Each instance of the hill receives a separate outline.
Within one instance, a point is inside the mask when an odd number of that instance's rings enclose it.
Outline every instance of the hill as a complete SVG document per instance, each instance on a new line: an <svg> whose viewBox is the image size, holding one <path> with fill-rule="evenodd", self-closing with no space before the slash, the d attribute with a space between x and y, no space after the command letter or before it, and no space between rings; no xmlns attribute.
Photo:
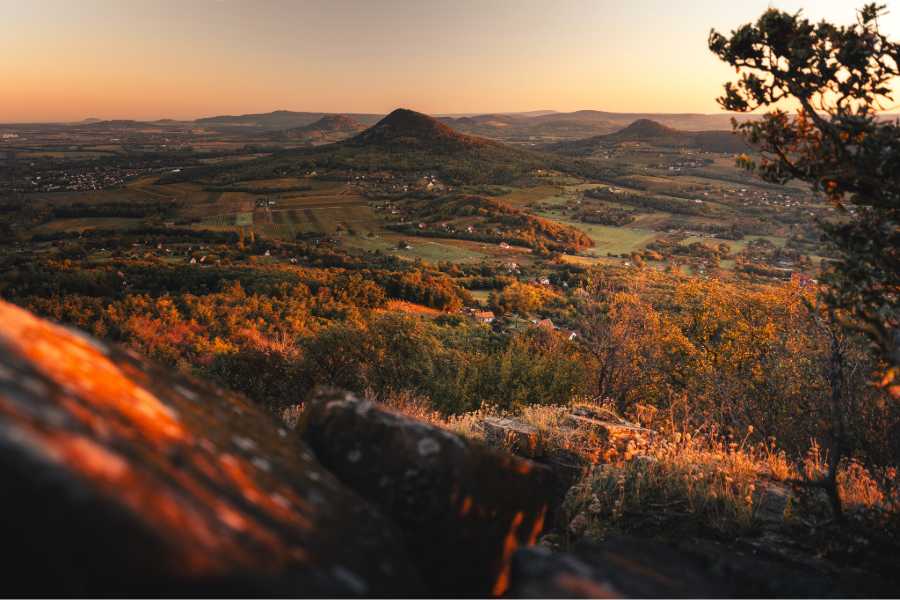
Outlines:
<svg viewBox="0 0 900 600"><path fill-rule="evenodd" d="M226 125L258 128L263 130L284 129L307 126L312 124L334 113L297 112L281 110L268 113L248 114L237 116L231 116L227 115L197 119L195 123L205 125ZM371 125L381 119L384 115L364 114L351 114L346 116L358 122Z"/></svg>
<svg viewBox="0 0 900 600"><path fill-rule="evenodd" d="M604 121L616 123L620 125L627 125L639 120L652 120L670 127L686 131L731 130L731 114L717 114L711 115L691 113L674 114L656 113L618 113L590 110L582 110L569 113L558 113L532 118L531 122L536 123L553 120L592 121Z"/></svg>
<svg viewBox="0 0 900 600"><path fill-rule="evenodd" d="M130 120L110 120L106 121L98 121L85 124L86 129L102 131L130 129L152 129L155 127L149 123Z"/></svg>
<svg viewBox="0 0 900 600"><path fill-rule="evenodd" d="M291 139L317 137L322 138L324 134L355 134L370 127L359 122L346 115L327 115L309 125L282 130L270 131L262 134L269 139L280 139L287 140Z"/></svg>
<svg viewBox="0 0 900 600"><path fill-rule="evenodd" d="M311 171L325 170L334 178L346 176L350 171L406 173L421 171L438 171L445 182L453 184L502 184L538 169L554 170L587 176L595 176L598 168L590 163L558 156L513 148L492 140L466 135L429 116L406 109L397 109L372 127L349 139L313 148L293 149L245 163L218 167L203 167L165 176L160 183L188 180L209 182L218 185L226 185L239 181L270 179L287 175L304 175Z"/></svg>
<svg viewBox="0 0 900 600"><path fill-rule="evenodd" d="M301 132L311 132L315 131L326 132L337 132L360 131L367 129L369 126L359 122L346 115L328 115L314 123L297 129Z"/></svg>
<svg viewBox="0 0 900 600"><path fill-rule="evenodd" d="M648 119L639 119L628 126L614 133L573 141L559 142L536 147L541 151L554 153L574 157L587 157L592 155L595 150L627 142L646 142L660 147L693 148L708 152L735 153L745 153L749 148L739 136L730 131L707 131L695 132L678 130Z"/></svg>

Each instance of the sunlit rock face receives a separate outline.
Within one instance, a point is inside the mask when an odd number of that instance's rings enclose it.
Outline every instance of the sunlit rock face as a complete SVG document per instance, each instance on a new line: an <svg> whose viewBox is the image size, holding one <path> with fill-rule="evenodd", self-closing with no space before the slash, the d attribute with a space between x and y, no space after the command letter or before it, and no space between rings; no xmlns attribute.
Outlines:
<svg viewBox="0 0 900 600"><path fill-rule="evenodd" d="M355 397L351 393L320 389L308 405L295 428L310 445L321 462L344 483L384 510L404 530L411 554L438 597L474 597L501 596L508 592L510 560L517 547L533 544L543 527L549 497L551 474L547 467L482 445L444 430L406 417L382 405Z"/></svg>
<svg viewBox="0 0 900 600"><path fill-rule="evenodd" d="M142 359L134 353L37 318L12 304L0 303L0 574L0 586L5 595L54 596L236 595L241 596L419 596L428 593L406 553L403 535L392 522L322 468L303 441L287 432L273 417L239 397Z"/></svg>

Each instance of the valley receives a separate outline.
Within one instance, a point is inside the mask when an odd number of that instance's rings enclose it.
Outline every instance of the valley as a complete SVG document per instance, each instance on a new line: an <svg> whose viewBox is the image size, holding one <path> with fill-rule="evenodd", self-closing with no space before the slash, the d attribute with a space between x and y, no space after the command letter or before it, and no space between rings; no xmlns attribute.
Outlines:
<svg viewBox="0 0 900 600"><path fill-rule="evenodd" d="M398 111L385 120L367 126L349 117L323 117L307 125L259 134L270 142L282 144L260 155L250 139L238 149L235 134L214 134L215 143L202 141L204 132L168 123L142 142L167 141L152 154L122 156L136 165L131 170L90 164L114 162L109 157L43 157L53 165L26 163L36 151L6 150L16 163L3 171L7 205L14 206L16 194L26 190L27 210L9 215L7 235L16 234L19 251L8 247L7 261L45 253L49 242L27 243L30 235L63 237L97 227L124 233L139 222L147 226L233 234L272 241L324 240L350 255L375 252L434 263L478 260L541 265L542 261L662 269L674 267L705 278L713 269L788 280L796 272L814 278L827 254L814 232L816 218L836 218L834 211L796 184L782 188L756 181L734 166L733 154L745 145L728 131L686 132L644 119L615 130L576 141L545 143L538 153L510 148L491 140L460 134L445 124L452 118L433 119L408 111ZM119 127L123 135L151 135L139 122L85 124L81 134ZM318 133L314 146L291 150L289 144ZM513 124L536 118L491 116L492 121ZM120 149L136 147L130 138ZM102 175L114 168L121 176ZM78 148L90 148L82 138Z"/></svg>

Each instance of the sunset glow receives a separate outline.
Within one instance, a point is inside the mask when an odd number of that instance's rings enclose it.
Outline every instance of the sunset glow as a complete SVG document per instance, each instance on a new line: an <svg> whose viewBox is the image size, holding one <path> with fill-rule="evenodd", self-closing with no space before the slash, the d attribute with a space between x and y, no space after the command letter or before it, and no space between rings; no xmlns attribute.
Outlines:
<svg viewBox="0 0 900 600"><path fill-rule="evenodd" d="M129 2L48 0L32 2L7 2L0 5L0 82L0 122L44 122L86 119L185 119L276 110L385 113L402 105L430 114L589 109L622 112L719 112L714 99L734 73L708 52L707 37L711 28L726 32L755 19L769 6L768 0L755 0L738 4L707 1L677 3L649 0L624 3L601 0L567 0L551 4L532 1L492 2L333 1L163 0ZM849 24L860 6L840 0L804 4L807 18ZM900 30L900 12L886 16L881 28L890 35ZM794 0L772 4L781 10L796 11L802 4Z"/></svg>

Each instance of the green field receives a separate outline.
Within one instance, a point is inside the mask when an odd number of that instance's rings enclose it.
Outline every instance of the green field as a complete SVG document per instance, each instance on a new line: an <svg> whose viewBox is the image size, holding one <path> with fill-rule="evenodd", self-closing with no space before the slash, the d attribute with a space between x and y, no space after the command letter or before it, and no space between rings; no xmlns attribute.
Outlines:
<svg viewBox="0 0 900 600"><path fill-rule="evenodd" d="M49 222L34 228L30 231L37 233L48 233L62 231L76 231L81 232L86 229L95 228L126 229L140 220L135 218L93 217L83 218L55 219Z"/></svg>
<svg viewBox="0 0 900 600"><path fill-rule="evenodd" d="M437 263L443 261L448 261L469 259L473 258L478 259L487 258L485 254L433 242L427 242L418 244L411 244L412 250L397 250L396 255L411 258L417 258L430 263Z"/></svg>
<svg viewBox="0 0 900 600"><path fill-rule="evenodd" d="M601 225L584 223L567 218L552 215L545 218L578 229L594 241L596 245L592 249L597 255L604 255L608 253L619 254L636 250L653 240L663 236L663 234L654 231L638 230L621 227L613 227Z"/></svg>
<svg viewBox="0 0 900 600"><path fill-rule="evenodd" d="M203 218L201 222L202 225L233 226L245 226L253 224L253 213L249 212L244 212L242 213L233 213L216 215Z"/></svg>
<svg viewBox="0 0 900 600"><path fill-rule="evenodd" d="M487 258L486 254L434 242L410 243L412 250L399 249L394 252L393 248L403 248L398 242L388 240L376 235L370 237L366 235L350 235L338 238L346 245L367 250L378 250L404 257L418 259L431 263L459 260Z"/></svg>
<svg viewBox="0 0 900 600"><path fill-rule="evenodd" d="M767 239L776 246L784 246L787 240L786 238L782 237L755 235L747 235L744 240L739 240L735 241L715 238L709 238L690 236L679 242L684 245L689 245L695 242L700 242L712 245L716 245L723 243L728 245L732 254L740 252L747 247L750 240L760 238Z"/></svg>
<svg viewBox="0 0 900 600"><path fill-rule="evenodd" d="M540 187L525 188L512 193L497 197L498 200L513 205L523 205L542 200L554 196L558 193L558 188L549 186L538 186Z"/></svg>

